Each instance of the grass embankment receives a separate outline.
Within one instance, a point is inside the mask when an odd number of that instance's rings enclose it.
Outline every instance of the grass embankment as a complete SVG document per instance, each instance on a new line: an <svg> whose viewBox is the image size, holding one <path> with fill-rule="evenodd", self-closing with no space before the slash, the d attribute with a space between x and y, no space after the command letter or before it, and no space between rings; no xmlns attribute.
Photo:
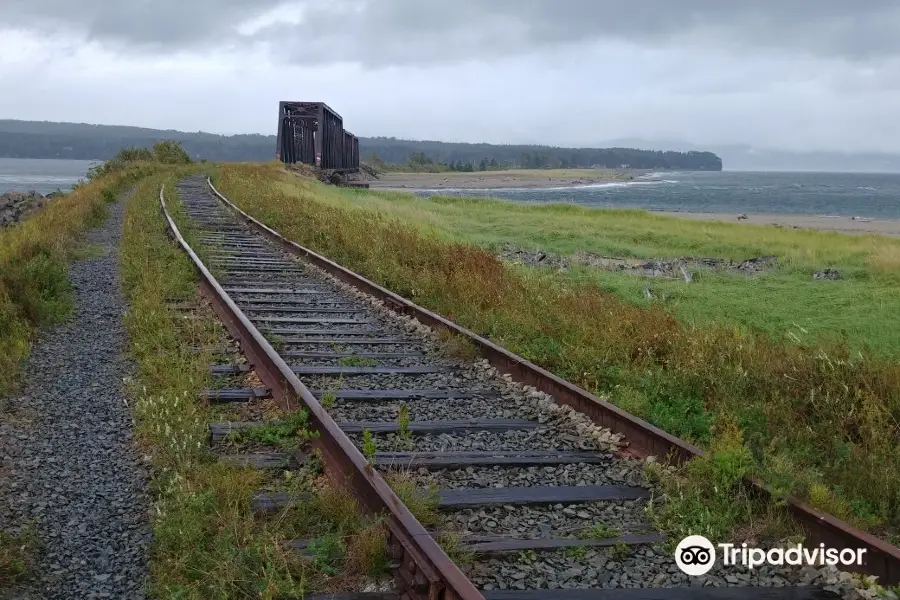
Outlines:
<svg viewBox="0 0 900 600"><path fill-rule="evenodd" d="M389 206L406 200L399 196L336 189L286 175L273 165L229 165L216 177L221 190L241 207L293 239L486 336L587 389L606 395L614 402L673 433L715 450L712 456L683 473L701 484L672 495L669 514L695 532L722 539L730 528L752 519L749 504L734 501L731 484L747 474L758 474L782 490L793 491L828 512L885 535L900 525L900 478L895 476L900 454L900 365L835 343L799 344L778 342L749 328L686 325L660 304L637 306L591 281L577 281L567 276L536 276L505 266L492 252L462 241L478 233L455 233L442 221L442 210L454 212L457 225L468 210L471 222L498 217L498 212L520 210L506 205L443 200L427 204L445 208L419 208L410 200L400 212ZM783 254L787 265L825 255L825 243L812 234L775 232L754 246L744 234L726 226L666 221L632 212L608 213L613 252L671 253L757 255L770 251ZM852 238L836 250L857 263L861 279L866 261L871 261L871 280L894 277L888 269L897 262L893 247L874 240ZM546 233L532 220L516 226L512 218L502 220L519 235L576 244L560 231ZM573 240L588 237L585 228L573 226ZM577 209L558 207L558 214L589 215Z"/></svg>
<svg viewBox="0 0 900 600"><path fill-rule="evenodd" d="M158 204L159 185L168 178L166 198L171 211L180 207L174 187L177 177L202 167L183 167L171 173L144 180L126 206L125 239L121 252L123 279L130 306L127 321L131 352L139 370L131 392L138 439L144 454L152 457L154 503L150 593L155 597L186 599L299 597L314 590L337 588L383 570L385 536L379 522L364 518L355 501L342 490L325 485L308 470L271 474L218 462L208 446L208 423L221 420L214 409L195 399L202 388L213 387L207 365L217 362L214 349L223 345L222 333L210 311L198 313L201 318L189 319L167 305L166 299L194 300L197 292L195 275L185 254L167 239ZM256 519L250 506L253 492L267 488L312 494L309 499L271 519ZM287 443L286 437L305 439L307 432L300 427L265 427L248 436L258 443ZM281 543L291 538L314 538L308 557ZM190 239L193 233L184 226L184 235Z"/></svg>
<svg viewBox="0 0 900 600"><path fill-rule="evenodd" d="M107 213L106 204L116 200L119 193L143 175L150 166L137 165L128 169L105 175L78 187L71 193L47 204L45 208L12 227L0 229L0 397L10 393L19 380L21 364L38 328L62 321L69 315L72 308L72 295L67 279L67 262L78 256L80 236L86 229L101 224Z"/></svg>

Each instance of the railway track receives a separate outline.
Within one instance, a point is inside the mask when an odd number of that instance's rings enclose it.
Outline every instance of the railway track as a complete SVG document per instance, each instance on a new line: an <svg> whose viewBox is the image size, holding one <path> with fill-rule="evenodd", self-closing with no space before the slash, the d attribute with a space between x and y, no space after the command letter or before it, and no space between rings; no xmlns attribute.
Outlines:
<svg viewBox="0 0 900 600"><path fill-rule="evenodd" d="M548 394L499 373L487 359L464 357L420 322L441 325L446 321L423 311L407 317L410 305L336 265L292 247L232 210L205 179L193 176L178 183L178 192L209 264L205 266L181 236L166 210L163 189L159 196L172 233L190 255L201 275L201 288L241 348L247 361L228 360L210 367L219 384L203 394L207 401L235 406L246 419L211 424L211 444L223 452L233 434L254 426L265 417L256 406L273 399L284 410L306 409L327 471L335 479L346 481L368 511L385 513L397 598L532 600L604 598L837 598L819 586L816 577L797 578L795 567L729 571L717 567L701 579L682 574L644 514L657 493L644 477L641 454L690 453L697 450L625 414L603 403L586 415L555 403ZM479 349L495 364L508 365L519 378L571 403L575 387L551 377L521 376L527 363L488 343ZM429 519L417 520L384 479L428 492ZM269 450L229 457L232 461L264 468L283 468L303 458ZM259 491L253 505L260 514L278 511L295 501L288 492ZM636 452L624 449L621 433L640 443ZM299 553L308 541L294 540ZM450 547L456 562L441 548ZM611 424L615 432L594 423Z"/></svg>

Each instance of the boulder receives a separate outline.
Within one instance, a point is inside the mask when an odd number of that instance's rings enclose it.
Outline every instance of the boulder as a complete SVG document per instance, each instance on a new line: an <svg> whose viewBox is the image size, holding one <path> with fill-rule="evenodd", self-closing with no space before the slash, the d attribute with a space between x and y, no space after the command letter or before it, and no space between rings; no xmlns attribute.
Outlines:
<svg viewBox="0 0 900 600"><path fill-rule="evenodd" d="M836 269L827 268L823 270L816 272L813 277L814 280L836 280L841 279L841 273Z"/></svg>
<svg viewBox="0 0 900 600"><path fill-rule="evenodd" d="M47 202L47 198L36 192L32 191L25 193L17 191L10 191L0 195L0 226L9 226L25 217L30 213L43 207Z"/></svg>
<svg viewBox="0 0 900 600"><path fill-rule="evenodd" d="M777 257L775 256L770 255L748 259L741 262L736 268L741 271L755 273L763 270L769 267L775 266L777 262Z"/></svg>

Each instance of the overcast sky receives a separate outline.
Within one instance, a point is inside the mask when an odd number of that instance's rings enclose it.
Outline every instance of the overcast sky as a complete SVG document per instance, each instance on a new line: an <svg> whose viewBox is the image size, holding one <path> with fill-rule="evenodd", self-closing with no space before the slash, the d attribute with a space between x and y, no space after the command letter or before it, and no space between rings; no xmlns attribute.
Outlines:
<svg viewBox="0 0 900 600"><path fill-rule="evenodd" d="M346 128L361 136L387 135L406 138L586 146L622 138L714 144L745 143L761 147L802 150L900 151L900 2L896 0L397 0L343 0L286 2L263 0L0 0L0 118L72 121L232 133L274 133L278 100L325 101L343 115Z"/></svg>

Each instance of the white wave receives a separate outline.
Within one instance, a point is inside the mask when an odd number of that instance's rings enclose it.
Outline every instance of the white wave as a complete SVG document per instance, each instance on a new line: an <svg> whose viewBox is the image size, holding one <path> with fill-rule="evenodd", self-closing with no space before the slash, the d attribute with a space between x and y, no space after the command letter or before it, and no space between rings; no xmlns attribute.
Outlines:
<svg viewBox="0 0 900 600"><path fill-rule="evenodd" d="M628 187L630 186L645 185L674 184L679 182L676 180L654 180L652 181L639 181L617 182L608 182L592 184L588 184L575 186L569 186L562 188L543 188L546 189L564 189L607 188Z"/></svg>
<svg viewBox="0 0 900 600"><path fill-rule="evenodd" d="M381 190L400 191L418 193L426 192L433 195L438 195L445 192L460 193L479 192L495 193L500 192L528 192L561 191L587 189L616 188L644 185L677 184L679 180L655 180L651 181L619 181L549 187L506 187L484 188L407 188L391 187L377 188Z"/></svg>
<svg viewBox="0 0 900 600"><path fill-rule="evenodd" d="M57 176L40 176L18 175L0 175L0 182L4 183L21 184L41 184L64 183L71 183L77 181L78 177L70 176L71 177Z"/></svg>

